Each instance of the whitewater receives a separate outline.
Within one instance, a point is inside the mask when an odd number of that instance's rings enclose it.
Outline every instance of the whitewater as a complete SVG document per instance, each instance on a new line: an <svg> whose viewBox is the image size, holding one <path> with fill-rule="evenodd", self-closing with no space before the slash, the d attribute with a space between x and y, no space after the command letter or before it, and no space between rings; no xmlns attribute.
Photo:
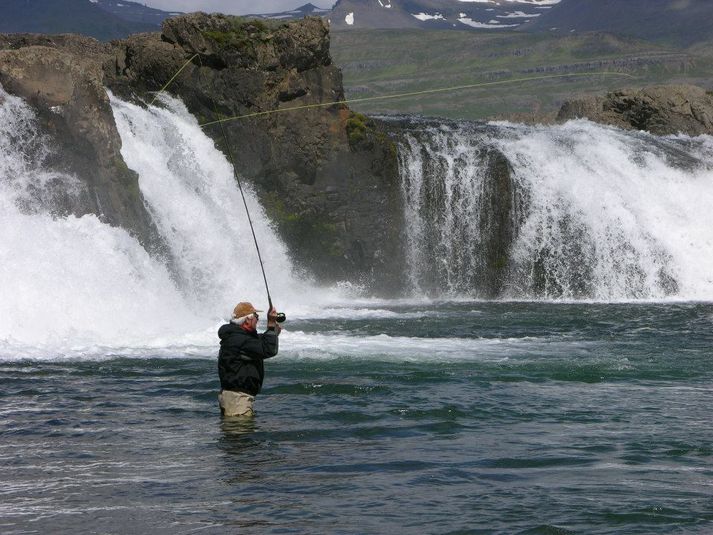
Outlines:
<svg viewBox="0 0 713 535"><path fill-rule="evenodd" d="M486 125L417 123L408 129L401 157L409 249L410 280L413 287L424 292L434 285L439 295L459 296L473 291L483 277L483 251L489 228L480 214L491 208L486 201L489 173L483 149L496 149L507 158L512 178L510 219L514 233L503 296L512 299L585 299L608 302L630 300L713 300L713 215L708 208L713 200L713 137L691 138L683 135L659 137L642 132L628 132L579 120L559 126L527 126L504 123Z"/></svg>
<svg viewBox="0 0 713 535"><path fill-rule="evenodd" d="M400 159L410 287L399 299L376 298L347 283L325 288L296 268L250 187L246 192L275 305L288 314L278 356L268 361L254 420L237 422L221 418L217 404L217 330L240 299L266 307L259 264L231 167L179 100L165 96L157 106L141 107L110 95L125 162L137 173L147 208L166 246L164 257L149 253L133 236L93 215L69 216L56 212L57 200L84 191L78 178L51 170L52 140L39 132L33 110L20 99L0 91L0 493L0 530L4 533L392 533L633 533L710 532L713 453L710 426L713 344L713 141L708 137L658 137L577 121L557 126L412 121L401 138ZM483 154L495 151L508 160L512 232L500 299L483 300L484 246L492 230L481 216L494 178Z"/></svg>
<svg viewBox="0 0 713 535"><path fill-rule="evenodd" d="M230 165L179 100L164 96L161 105L144 108L110 96L125 161L139 176L139 184L149 211L169 249L172 262L153 257L124 230L105 224L95 215L61 217L53 214L52 195L60 190L70 195L81 192L77 178L47 170L43 165L52 143L38 133L32 110L19 98L4 93L0 110L0 177L1 228L0 233L0 283L4 289L0 307L0 354L4 358L97 358L109 355L212 354L215 331L238 300L265 301L257 258ZM405 303L443 299L478 299L473 282L485 230L478 216L486 173L477 148L482 145L497 147L511 163L518 196L526 198L527 207L521 211L504 300L575 299L610 302L637 300L713 300L713 211L713 139L678 136L663 138L576 121L556 127L511 125L416 125L407 136L401 155L408 250L407 270L412 284ZM248 184L245 193L265 259L266 273L279 306L296 318L391 314L384 300L364 298L344 287L323 288L296 269ZM310 347L354 342L339 336L330 341L295 332L285 334L289 346ZM544 266L549 274L544 287L535 288L535 268ZM437 270L436 286L420 283ZM586 291L583 296L576 278L586 278ZM35 322L48 318L39 331Z"/></svg>

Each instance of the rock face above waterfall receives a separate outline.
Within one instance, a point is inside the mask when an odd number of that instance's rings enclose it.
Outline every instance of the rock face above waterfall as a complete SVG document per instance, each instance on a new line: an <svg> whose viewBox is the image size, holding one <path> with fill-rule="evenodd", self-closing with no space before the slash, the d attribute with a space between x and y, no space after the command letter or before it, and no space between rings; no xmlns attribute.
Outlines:
<svg viewBox="0 0 713 535"><path fill-rule="evenodd" d="M355 115L344 105L317 107L344 99L341 72L330 62L328 26L321 18L311 18L285 23L246 20L224 15L198 13L165 20L162 33L138 35L114 44L115 63L107 71L106 83L124 97L159 90L190 58L194 58L167 89L182 99L201 124L226 117L277 111L297 107L302 109L223 122L238 171L254 188L297 263L326 280L359 280L382 289L396 288L401 254L400 194L395 147L378 122ZM220 124L203 129L227 153Z"/></svg>
<svg viewBox="0 0 713 535"><path fill-rule="evenodd" d="M402 227L396 148L379 122L354 114L345 105L319 106L344 99L340 70L331 63L327 23L316 17L288 23L249 21L235 17L198 13L166 20L161 33L140 34L105 45L87 37L23 35L0 36L0 82L7 91L26 99L36 111L44 130L57 142L57 167L76 175L86 187L86 197L65 204L60 211L73 214L97 213L109 223L127 228L145 243L155 242L156 232L142 200L137 175L127 168L120 154L121 143L104 87L125 98L146 102L183 68L166 90L182 99L200 123L226 117L298 107L306 108L223 123L238 172L253 186L269 216L274 221L297 263L323 279L361 281L377 289L399 291ZM220 125L205 127L205 131L227 153Z"/></svg>
<svg viewBox="0 0 713 535"><path fill-rule="evenodd" d="M683 133L690 135L713 134L713 94L695 86L685 85L651 87L640 89L624 89L612 92L603 97L597 96L579 98L565 103L560 110L556 120L563 122L575 118L587 118L595 122L616 126L621 128L643 130L660 135Z"/></svg>
<svg viewBox="0 0 713 535"><path fill-rule="evenodd" d="M45 162L54 170L76 176L83 183L81 194L58 196L55 205L51 207L54 213L81 215L94 213L110 224L124 227L150 248L157 247L159 239L150 217L145 209L136 174L127 168L120 153L121 144L103 82L102 60L109 60L109 49L91 38L76 36L13 35L0 37L0 82L5 90L23 98L33 107L42 131L49 135L55 149Z"/></svg>

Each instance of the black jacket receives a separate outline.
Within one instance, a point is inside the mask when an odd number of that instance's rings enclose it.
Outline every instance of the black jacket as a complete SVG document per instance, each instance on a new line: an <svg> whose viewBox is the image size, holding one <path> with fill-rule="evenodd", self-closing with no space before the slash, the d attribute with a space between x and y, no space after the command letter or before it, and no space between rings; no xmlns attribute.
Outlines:
<svg viewBox="0 0 713 535"><path fill-rule="evenodd" d="M278 351L278 336L274 329L269 328L262 335L254 331L248 332L233 323L221 326L217 332L220 339L220 347L218 363L220 383L222 389L246 393L254 396L260 391L264 377L264 369L263 360L276 355Z"/></svg>

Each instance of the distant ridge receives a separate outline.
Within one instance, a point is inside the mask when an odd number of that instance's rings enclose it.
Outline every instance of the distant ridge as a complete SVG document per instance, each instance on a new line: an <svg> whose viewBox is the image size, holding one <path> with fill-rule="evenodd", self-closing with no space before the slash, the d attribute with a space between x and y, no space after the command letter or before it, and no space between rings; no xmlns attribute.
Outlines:
<svg viewBox="0 0 713 535"><path fill-rule="evenodd" d="M142 3L120 0L88 0L94 3L103 10L117 17L127 21L150 24L159 27L163 21L170 16L174 16L182 14L182 12L176 11L169 12L149 7Z"/></svg>
<svg viewBox="0 0 713 535"><path fill-rule="evenodd" d="M508 0L504 2L497 0L462 1L458 0L338 0L332 9L323 9L308 3L294 10L276 13L247 15L249 17L283 20L295 19L307 16L320 16L329 20L332 30L417 28L426 29L449 29L487 31L501 31L505 29L514 29L535 18L558 4L562 0Z"/></svg>
<svg viewBox="0 0 713 535"><path fill-rule="evenodd" d="M281 20L297 19L306 16L320 16L328 20L332 30L406 29L461 30L494 33L516 30L565 34L569 33L595 31L684 46L713 39L713 0L337 0L331 10L318 8L309 3L291 11L249 16Z"/></svg>
<svg viewBox="0 0 713 535"><path fill-rule="evenodd" d="M306 16L318 16L322 17L328 15L331 11L330 9L320 8L310 3L307 3L295 9L287 11L267 14L255 14L245 15L246 18L259 18L275 20L291 20L300 19Z"/></svg>
<svg viewBox="0 0 713 535"><path fill-rule="evenodd" d="M523 30L534 32L548 31L561 34L574 32L601 31L625 36L686 46L694 43L713 39L713 0L563 0L558 6L522 27Z"/></svg>
<svg viewBox="0 0 713 535"><path fill-rule="evenodd" d="M516 29L522 25L539 17L545 12L557 6L561 0L491 0L466 1L454 0L338 0L329 16L332 28L339 29L409 28L470 30L475 31L498 32Z"/></svg>
<svg viewBox="0 0 713 535"><path fill-rule="evenodd" d="M173 14L148 7L135 2L112 0L1 0L0 5L0 33L44 33L48 34L71 33L86 35L105 41L122 38L134 33L157 31L163 20Z"/></svg>

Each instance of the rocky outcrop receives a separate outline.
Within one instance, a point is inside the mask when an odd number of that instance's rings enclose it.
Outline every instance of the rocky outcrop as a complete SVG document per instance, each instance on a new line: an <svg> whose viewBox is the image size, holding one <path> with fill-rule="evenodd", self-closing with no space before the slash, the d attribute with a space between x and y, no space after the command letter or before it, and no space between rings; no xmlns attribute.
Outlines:
<svg viewBox="0 0 713 535"><path fill-rule="evenodd" d="M624 89L612 92L603 97L597 96L586 97L566 102L559 111L557 120L561 122L576 118L585 118L600 123L613 125L621 128L643 130L659 135L664 135L682 133L690 135L713 134L713 94L698 87L686 85L673 85L634 89Z"/></svg>
<svg viewBox="0 0 713 535"><path fill-rule="evenodd" d="M341 73L330 61L328 27L319 17L286 23L247 21L235 17L198 13L166 20L161 34L140 35L115 43L113 62L107 66L105 82L116 93L128 97L160 89L190 58L194 58L166 90L180 97L202 124L220 118L302 107L297 111L288 111L224 122L225 139L219 125L207 126L205 130L227 154L226 137L238 172L255 186L256 192L298 263L321 278L357 280L380 289L398 289L401 254L400 198L395 147L377 121L360 121L343 105L309 108L313 106L344 100ZM350 127L359 122L358 134Z"/></svg>
<svg viewBox="0 0 713 535"><path fill-rule="evenodd" d="M151 250L159 246L158 235L144 206L136 174L127 168L120 154L121 144L103 82L104 78L102 62L109 58L107 47L90 38L77 36L12 35L0 37L0 82L6 91L23 98L34 108L41 131L49 135L55 147L44 163L59 172L68 173L80 179L84 188L76 195L61 195L55 198L54 212L80 216L89 213L95 213L108 223L126 228Z"/></svg>
<svg viewBox="0 0 713 535"><path fill-rule="evenodd" d="M252 185L298 264L323 279L360 281L378 290L398 291L400 282L402 215L395 146L378 122L356 116L343 104L315 107L344 100L340 70L330 63L328 26L319 18L280 23L198 13L166 20L161 33L141 34L105 45L91 39L74 36L24 36L0 37L0 82L10 92L23 97L34 106L46 130L60 141L55 165L80 177L87 186L87 196L73 204L68 200L64 210L75 214L95 212L110 223L126 227L148 244L157 236L143 203L135 174L128 169L120 156L120 142L104 87L135 102L148 102L171 79L167 91L181 99L202 124L220 118L299 107L300 111L288 111L224 122L225 138L219 125L206 126L205 131L225 153L232 152L238 173Z"/></svg>

